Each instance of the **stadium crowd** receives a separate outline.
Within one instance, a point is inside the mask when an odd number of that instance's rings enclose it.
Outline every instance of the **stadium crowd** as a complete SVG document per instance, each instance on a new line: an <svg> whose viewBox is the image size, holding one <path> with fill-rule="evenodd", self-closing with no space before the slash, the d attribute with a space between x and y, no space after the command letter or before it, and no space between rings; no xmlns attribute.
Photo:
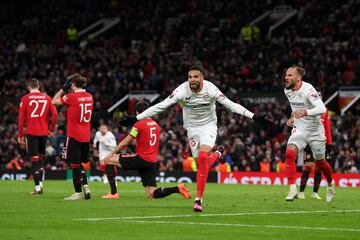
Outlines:
<svg viewBox="0 0 360 240"><path fill-rule="evenodd" d="M241 30L247 23L279 3L287 3L287 1L232 1L158 1L152 0L139 5L139 1L61 1L41 1L36 4L30 2L28 8L16 8L17 1L5 4L0 10L3 24L0 28L0 75L1 79L0 146L0 168L19 169L29 167L25 152L17 142L17 119L19 98L26 93L25 80L34 77L40 79L43 90L51 96L60 88L66 76L77 71L91 80L87 90L93 94L95 102L92 137L101 122L107 123L119 142L125 136L128 130L115 124L127 108L123 105L112 114L107 114L106 109L132 90L156 89L162 98L167 97L177 85L186 80L186 69L190 63L201 62L207 71L206 77L221 89L229 97L239 103L243 92L274 92L283 95L282 73L285 68L301 60L307 71L306 79L321 91L325 99L341 86L360 86L360 3L356 1L297 1L291 5L299 11L298 18L270 38L266 36L264 29L259 38L254 38L248 44L242 41ZM289 132L286 121L290 113L287 105L278 100L272 103L245 106L256 112L267 113L275 119L274 125L266 128L260 128L251 121L228 111L218 105L219 131L217 143L226 146L226 160L233 171L281 171ZM332 163L333 169L338 172L360 172L360 117L349 112L346 116L331 115L335 152ZM179 171L183 169L183 162L190 154L185 131L182 127L181 107L175 106L167 113L156 117L162 128L159 161L161 171ZM104 16L120 16L121 22L106 34L95 39L79 39L75 41L67 41L66 28L73 25L80 30ZM59 158L66 134L65 123L66 108L60 110L56 134L49 140L47 148L46 169L67 169L66 164ZM98 168L97 151L93 148L90 161L92 168ZM64 12L59 4L63 4L73 10Z"/></svg>

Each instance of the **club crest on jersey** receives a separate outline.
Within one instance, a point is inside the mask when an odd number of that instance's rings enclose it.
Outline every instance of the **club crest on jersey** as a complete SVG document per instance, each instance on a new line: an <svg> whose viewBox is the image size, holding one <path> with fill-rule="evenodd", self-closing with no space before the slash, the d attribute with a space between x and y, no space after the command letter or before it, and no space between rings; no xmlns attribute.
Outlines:
<svg viewBox="0 0 360 240"><path fill-rule="evenodd" d="M203 97L204 100L209 100L209 95L208 94L204 94Z"/></svg>
<svg viewBox="0 0 360 240"><path fill-rule="evenodd" d="M310 94L311 98L314 100L316 100L320 98L319 94L316 92L314 92Z"/></svg>

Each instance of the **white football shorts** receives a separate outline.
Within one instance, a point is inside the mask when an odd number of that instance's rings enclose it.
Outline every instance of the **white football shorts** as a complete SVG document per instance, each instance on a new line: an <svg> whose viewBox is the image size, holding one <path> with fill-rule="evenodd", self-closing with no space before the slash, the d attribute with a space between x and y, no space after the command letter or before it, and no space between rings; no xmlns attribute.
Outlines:
<svg viewBox="0 0 360 240"><path fill-rule="evenodd" d="M291 135L288 140L288 144L292 144L297 146L300 153L308 144L311 149L313 154L313 158L316 160L322 160L325 158L326 142L324 130L322 126L320 127L318 131L308 131L300 130L294 127L292 130Z"/></svg>
<svg viewBox="0 0 360 240"><path fill-rule="evenodd" d="M200 145L207 145L211 147L211 148L214 147L216 141L217 135L217 126L206 126L206 125L201 127L192 129L187 131L188 139L193 158L197 158L198 157L198 153L199 151Z"/></svg>

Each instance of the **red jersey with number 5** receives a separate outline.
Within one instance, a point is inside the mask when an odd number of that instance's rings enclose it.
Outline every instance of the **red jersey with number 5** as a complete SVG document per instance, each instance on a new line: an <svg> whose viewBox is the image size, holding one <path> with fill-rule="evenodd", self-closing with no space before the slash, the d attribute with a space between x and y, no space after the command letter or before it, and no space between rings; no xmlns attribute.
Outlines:
<svg viewBox="0 0 360 240"><path fill-rule="evenodd" d="M80 89L72 93L64 95L60 100L63 105L68 105L67 120L67 136L75 139L80 142L90 142L90 133L91 121L93 106L93 99L92 95L86 92L85 89Z"/></svg>
<svg viewBox="0 0 360 240"><path fill-rule="evenodd" d="M57 119L58 114L55 106L51 102L51 98L47 94L39 92L32 92L22 97L20 104L18 122L18 137L20 138L24 136L24 132L23 130L26 120L26 133L31 135L38 136L45 136L48 134L48 130L54 131L55 126ZM52 121L50 128L49 127L49 114L51 111Z"/></svg>
<svg viewBox="0 0 360 240"><path fill-rule="evenodd" d="M136 153L144 160L151 162L156 162L158 154L159 146L159 141L160 127L155 121L150 118L146 118L135 123L130 133L132 137L136 138L136 142L137 146L136 149Z"/></svg>

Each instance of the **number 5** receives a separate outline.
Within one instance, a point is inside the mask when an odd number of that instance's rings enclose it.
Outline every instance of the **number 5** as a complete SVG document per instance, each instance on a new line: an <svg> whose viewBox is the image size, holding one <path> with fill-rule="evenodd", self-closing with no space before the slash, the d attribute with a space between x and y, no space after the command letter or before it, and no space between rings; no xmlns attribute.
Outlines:
<svg viewBox="0 0 360 240"><path fill-rule="evenodd" d="M152 132L157 129L155 128L157 127L154 127L150 128L150 142L149 140L150 146L154 146L156 143L157 138L156 137L156 133Z"/></svg>

